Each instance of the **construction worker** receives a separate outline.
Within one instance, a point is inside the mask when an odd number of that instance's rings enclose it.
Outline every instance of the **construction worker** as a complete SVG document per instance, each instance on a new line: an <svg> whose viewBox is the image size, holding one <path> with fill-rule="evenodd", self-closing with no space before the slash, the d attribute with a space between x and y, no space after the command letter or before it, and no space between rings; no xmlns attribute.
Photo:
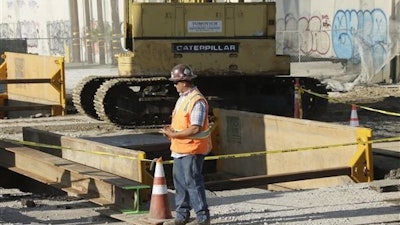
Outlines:
<svg viewBox="0 0 400 225"><path fill-rule="evenodd" d="M163 128L160 132L169 137L171 141L171 155L174 159L173 170L173 178L175 189L176 219L163 223L166 225L206 225L210 224L210 216L205 194L205 190L202 172L203 164L205 155L211 150L211 142L209 136L201 138L194 138L193 135L198 135L207 130L208 126L208 103L204 97L193 83L193 79L197 77L189 66L181 64L174 66L171 72L171 76L169 80L173 82L180 96L176 103L172 116L172 121L171 125ZM190 222L190 210L193 208L196 214L196 220Z"/></svg>

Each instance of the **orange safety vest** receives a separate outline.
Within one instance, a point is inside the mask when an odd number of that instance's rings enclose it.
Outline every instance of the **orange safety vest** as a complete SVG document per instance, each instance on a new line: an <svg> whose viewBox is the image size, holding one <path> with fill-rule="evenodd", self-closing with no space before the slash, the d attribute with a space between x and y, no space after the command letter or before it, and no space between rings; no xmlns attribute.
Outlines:
<svg viewBox="0 0 400 225"><path fill-rule="evenodd" d="M205 122L202 127L200 131L206 131L209 125L208 118L208 104L204 97L199 91L200 90L195 89L190 93L186 97L182 103L175 109L172 115L172 120L171 127L175 130L179 131L187 128L191 125L190 122L190 115L192 110L194 106L197 101L203 99L206 104L206 115ZM182 154L206 154L211 148L211 142L210 138L199 139L185 138L171 138L171 151Z"/></svg>

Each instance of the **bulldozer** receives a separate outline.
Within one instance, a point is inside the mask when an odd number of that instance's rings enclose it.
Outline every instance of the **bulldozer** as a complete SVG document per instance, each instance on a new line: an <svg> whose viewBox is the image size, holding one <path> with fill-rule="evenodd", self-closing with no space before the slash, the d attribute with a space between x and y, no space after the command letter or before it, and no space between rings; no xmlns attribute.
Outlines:
<svg viewBox="0 0 400 225"><path fill-rule="evenodd" d="M290 56L276 54L276 2L235 2L237 3L200 1L142 2L127 0L125 4L124 27L124 41L126 52L117 55L119 76L90 76L83 79L75 88L72 96L74 105L78 112L125 128L162 125L168 123L178 95L172 83L168 80L171 68L178 64L190 65L197 77L195 83L209 102L211 114L214 107L293 117L295 79L299 78L301 87L320 94L327 94L326 87L317 79L310 77L295 77L290 75ZM303 92L301 99L303 118L311 118L326 108L327 101Z"/></svg>

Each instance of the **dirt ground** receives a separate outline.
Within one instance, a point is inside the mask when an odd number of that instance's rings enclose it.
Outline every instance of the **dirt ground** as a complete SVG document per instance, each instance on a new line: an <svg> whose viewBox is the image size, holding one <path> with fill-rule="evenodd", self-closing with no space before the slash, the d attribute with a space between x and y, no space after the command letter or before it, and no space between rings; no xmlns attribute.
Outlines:
<svg viewBox="0 0 400 225"><path fill-rule="evenodd" d="M253 189L213 193L209 193L213 224L367 224L400 224L400 208L399 203L393 202L399 192L383 194L375 191L369 186L364 184L332 188L284 193ZM0 188L0 224L126 224L102 215L97 211L102 208L83 199L62 196L50 196L44 193L40 194L9 187ZM360 125L373 129L374 138L400 137L400 85L381 86L357 87L354 91L343 93L329 93L330 101L326 112L320 115L316 120L342 124L349 124L351 110L351 104L357 104L357 111ZM115 132L124 132L101 122L90 119L80 115L69 115L64 118L36 118L1 120L0 125L1 133L0 138L21 139L21 126L44 126L62 133L63 126L69 135L79 136L92 132L96 134ZM7 178L1 175L2 182ZM71 132L72 127L79 129ZM387 223L383 221L395 221Z"/></svg>

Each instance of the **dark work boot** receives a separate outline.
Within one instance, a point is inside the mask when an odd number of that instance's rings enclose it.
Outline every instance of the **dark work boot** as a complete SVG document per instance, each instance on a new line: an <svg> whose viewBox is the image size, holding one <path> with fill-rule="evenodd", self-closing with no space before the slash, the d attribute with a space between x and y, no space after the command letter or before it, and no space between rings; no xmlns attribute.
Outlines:
<svg viewBox="0 0 400 225"><path fill-rule="evenodd" d="M186 224L187 225L210 225L210 223L211 225L210 220L202 221L202 222L195 220L193 221L192 221Z"/></svg>
<svg viewBox="0 0 400 225"><path fill-rule="evenodd" d="M189 222L188 221L184 221L173 219L175 220L170 220L163 223L163 225L185 225Z"/></svg>

